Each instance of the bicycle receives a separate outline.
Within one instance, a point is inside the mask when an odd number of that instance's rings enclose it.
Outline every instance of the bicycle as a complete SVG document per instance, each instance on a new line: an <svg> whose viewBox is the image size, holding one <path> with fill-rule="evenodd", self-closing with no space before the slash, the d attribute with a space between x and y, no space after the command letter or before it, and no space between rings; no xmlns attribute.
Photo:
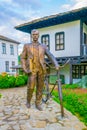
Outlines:
<svg viewBox="0 0 87 130"><path fill-rule="evenodd" d="M61 109L61 116L64 117L63 103L62 98L63 100L62 93L61 82L60 75L60 71L58 71L63 68L64 68L66 64L68 64L70 60L70 58L64 65L60 66L59 70L57 71L56 74L47 74L45 77L44 84L43 93L42 100L45 104L49 99L51 96L52 98L52 93L54 89L56 86L56 84L58 89L59 95L59 97ZM50 76L57 76L57 79L54 84L51 90L50 91L49 84L49 80ZM51 69L55 69L56 68L52 67L48 64L48 65Z"/></svg>

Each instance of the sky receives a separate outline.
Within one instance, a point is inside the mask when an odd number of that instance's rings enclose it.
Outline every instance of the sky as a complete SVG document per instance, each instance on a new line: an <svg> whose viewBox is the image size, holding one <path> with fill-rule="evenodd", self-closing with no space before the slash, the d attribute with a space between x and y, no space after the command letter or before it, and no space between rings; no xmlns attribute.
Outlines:
<svg viewBox="0 0 87 130"><path fill-rule="evenodd" d="M30 35L27 33L22 32L15 29L14 27L21 24L28 22L32 20L46 16L50 16L51 15L60 13L69 11L75 9L87 6L87 0L0 0L0 35L2 35L8 37L22 43L19 46L19 54L21 53L24 43L26 43L30 42Z"/></svg>

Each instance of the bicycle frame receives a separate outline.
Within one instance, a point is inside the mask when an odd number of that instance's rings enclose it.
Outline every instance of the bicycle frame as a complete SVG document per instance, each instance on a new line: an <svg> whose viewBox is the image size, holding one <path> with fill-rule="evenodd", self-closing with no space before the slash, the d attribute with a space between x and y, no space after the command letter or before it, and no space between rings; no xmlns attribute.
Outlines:
<svg viewBox="0 0 87 130"><path fill-rule="evenodd" d="M64 113L63 104L62 98L63 100L62 95L61 81L59 71L57 71L57 72L56 76L57 74L57 79L54 85L51 90L50 92L49 89L49 85L48 81L50 76L55 76L53 75L46 75L45 80L45 86L46 84L45 89L45 93L44 91L45 96L46 97L42 98L42 101L46 103L52 95L52 93L56 85L57 85L57 88L59 93L59 97L61 109L61 117L64 117Z"/></svg>
<svg viewBox="0 0 87 130"><path fill-rule="evenodd" d="M58 87L59 97L61 109L61 116L63 119L64 115L63 100L62 92L61 83L60 74L57 70L58 82L57 80Z"/></svg>
<svg viewBox="0 0 87 130"><path fill-rule="evenodd" d="M60 71L59 70L57 70L57 79L51 91L49 92L49 86L48 86L48 83L46 83L47 84L47 86L46 86L47 88L46 89L47 89L47 93L46 93L47 95L46 95L47 97L46 97L47 99L44 101L46 104L47 100L48 100L52 93L57 83L58 92L59 92L60 107L61 107L61 116L63 118L64 117L64 108L63 108L63 96L62 96L61 79L60 79ZM52 76L50 74L46 76L46 82L48 82L48 78L49 78L49 76ZM61 66L61 68L65 67L66 64L69 63L70 59L65 64ZM54 69L54 67L51 67L48 65L49 67ZM53 75L52 75L53 76Z"/></svg>

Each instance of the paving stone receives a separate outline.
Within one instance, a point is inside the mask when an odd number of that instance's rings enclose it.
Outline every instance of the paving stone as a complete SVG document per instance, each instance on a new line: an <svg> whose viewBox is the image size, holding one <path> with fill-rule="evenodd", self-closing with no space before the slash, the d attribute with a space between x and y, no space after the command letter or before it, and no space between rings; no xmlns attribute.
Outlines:
<svg viewBox="0 0 87 130"><path fill-rule="evenodd" d="M22 87L20 88L15 88L11 89L1 90L1 92L3 96L0 100L0 130L82 130L83 128L87 129L87 128L83 123L78 120L76 116L72 115L70 112L65 109L64 110L64 116L62 119L61 114L60 105L55 102L50 98L48 102L46 104L42 104L43 110L44 111L38 111L35 106L35 94L33 94L33 97L31 103L31 107L30 109L26 108L26 101L27 87Z"/></svg>
<svg viewBox="0 0 87 130"><path fill-rule="evenodd" d="M15 116L13 116L7 119L9 121L15 121L19 119L19 117Z"/></svg>
<svg viewBox="0 0 87 130"><path fill-rule="evenodd" d="M13 111L13 114L18 114L19 112L19 110L17 109Z"/></svg>
<svg viewBox="0 0 87 130"><path fill-rule="evenodd" d="M53 123L55 124L49 124L46 128L46 130L60 130L61 125L57 123Z"/></svg>
<svg viewBox="0 0 87 130"><path fill-rule="evenodd" d="M27 120L31 117L30 116L24 115L22 117L22 114L19 118L19 120Z"/></svg>
<svg viewBox="0 0 87 130"><path fill-rule="evenodd" d="M34 120L30 120L29 122L32 127L37 128L45 128L46 126L46 121L42 121Z"/></svg>
<svg viewBox="0 0 87 130"><path fill-rule="evenodd" d="M0 121L0 126L2 126L6 124L6 122L2 121Z"/></svg>
<svg viewBox="0 0 87 130"><path fill-rule="evenodd" d="M29 130L47 130L44 128L32 128Z"/></svg>
<svg viewBox="0 0 87 130"><path fill-rule="evenodd" d="M2 125L0 128L0 130L8 130L9 126L8 124L4 124L6 125Z"/></svg>
<svg viewBox="0 0 87 130"><path fill-rule="evenodd" d="M21 130L31 130L32 128L33 127L29 124L29 120L28 122L24 120L20 121L19 122Z"/></svg>
<svg viewBox="0 0 87 130"><path fill-rule="evenodd" d="M12 126L14 130L20 130L20 126L17 124L13 126Z"/></svg>

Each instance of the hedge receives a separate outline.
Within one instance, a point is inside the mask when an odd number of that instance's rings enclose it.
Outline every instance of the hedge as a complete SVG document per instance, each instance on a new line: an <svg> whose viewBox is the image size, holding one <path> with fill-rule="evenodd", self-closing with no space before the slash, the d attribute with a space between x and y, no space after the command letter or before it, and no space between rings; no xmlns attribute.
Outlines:
<svg viewBox="0 0 87 130"><path fill-rule="evenodd" d="M26 83L27 85L28 76L26 75L21 75L14 77L16 76L11 76L7 74L5 75L0 75L0 89L7 88L11 88L25 85Z"/></svg>

